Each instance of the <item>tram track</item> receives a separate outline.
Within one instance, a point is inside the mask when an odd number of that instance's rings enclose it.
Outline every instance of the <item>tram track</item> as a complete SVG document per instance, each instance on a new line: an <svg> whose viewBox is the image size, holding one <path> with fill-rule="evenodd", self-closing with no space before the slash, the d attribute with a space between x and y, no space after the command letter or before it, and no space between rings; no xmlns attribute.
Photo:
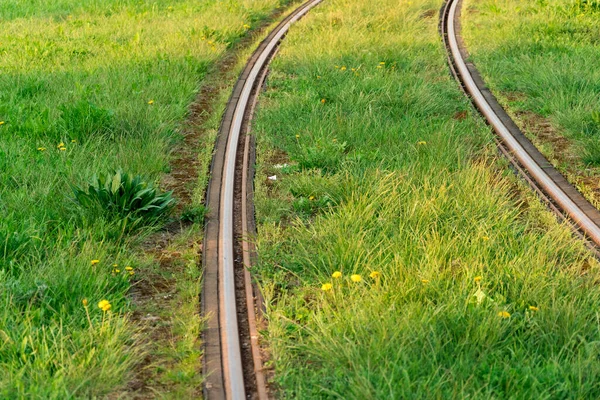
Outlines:
<svg viewBox="0 0 600 400"><path fill-rule="evenodd" d="M207 321L203 335L204 353L205 399L265 399L269 397L261 357L256 323L257 293L253 287L248 269L252 264L253 246L248 239L255 231L253 206L254 142L249 133L250 123L260 90L264 82L268 66L290 26L323 0L310 0L305 2L284 19L260 44L249 60L235 85L224 112L215 146L206 198L206 205L208 210L203 249L204 283L202 294L202 312Z"/></svg>
<svg viewBox="0 0 600 400"><path fill-rule="evenodd" d="M506 157L517 172L560 219L566 221L573 229L576 234L582 238L593 253L600 258L600 213L543 155L522 132L486 86L481 76L473 63L469 62L469 56L461 35L460 18L463 0L447 0L440 11L440 33L446 48L451 72L475 107L497 134L496 141L500 152Z"/></svg>

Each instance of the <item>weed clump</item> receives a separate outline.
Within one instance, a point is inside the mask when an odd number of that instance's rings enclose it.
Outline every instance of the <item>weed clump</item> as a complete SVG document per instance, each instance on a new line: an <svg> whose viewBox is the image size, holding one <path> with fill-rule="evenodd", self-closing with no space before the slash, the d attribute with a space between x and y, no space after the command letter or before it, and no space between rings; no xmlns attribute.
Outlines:
<svg viewBox="0 0 600 400"><path fill-rule="evenodd" d="M169 214L175 204L175 200L172 196L172 192L161 193L158 188L147 182L139 175L132 176L120 170L100 177L94 177L87 190L74 186L73 190L75 202L84 210L93 216L100 216L110 219L128 223L130 228L140 225L141 223L154 224Z"/></svg>

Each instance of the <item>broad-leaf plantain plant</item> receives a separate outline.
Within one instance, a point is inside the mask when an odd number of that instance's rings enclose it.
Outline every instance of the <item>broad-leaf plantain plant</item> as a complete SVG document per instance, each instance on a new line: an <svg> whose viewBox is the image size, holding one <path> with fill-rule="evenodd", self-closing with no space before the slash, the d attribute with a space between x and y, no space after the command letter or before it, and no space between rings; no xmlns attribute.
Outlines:
<svg viewBox="0 0 600 400"><path fill-rule="evenodd" d="M122 220L132 228L142 223L151 224L156 222L170 213L176 201L172 196L172 192L162 193L150 183L145 182L140 175L132 176L119 169L113 173L98 177L94 177L87 190L74 186L73 190L75 202L86 210L96 214L100 214L110 219Z"/></svg>

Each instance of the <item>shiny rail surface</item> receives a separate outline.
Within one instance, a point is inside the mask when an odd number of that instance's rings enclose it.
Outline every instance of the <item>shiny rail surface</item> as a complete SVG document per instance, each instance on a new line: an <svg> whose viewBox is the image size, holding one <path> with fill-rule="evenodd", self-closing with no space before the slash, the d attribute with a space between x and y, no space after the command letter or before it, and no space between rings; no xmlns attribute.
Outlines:
<svg viewBox="0 0 600 400"><path fill-rule="evenodd" d="M473 64L467 61L468 55L460 34L460 16L462 0L447 0L440 13L440 30L448 52L449 63L452 73L469 96L475 106L493 128L499 137L500 150L506 155L520 173L549 204L551 209L558 212L577 229L591 245L597 256L600 244L600 212L586 199L579 192L538 150L525 136L491 93Z"/></svg>
<svg viewBox="0 0 600 400"><path fill-rule="evenodd" d="M243 232L248 232L248 218L254 218L249 214L247 202L251 201L247 193L249 139L240 144L240 139L251 117L254 102L264 78L266 68L290 26L323 0L310 0L299 7L280 23L259 46L250 59L235 86L224 113L211 166L211 177L208 185L206 206L208 210L203 251L204 279L204 288L202 296L203 312L208 324L203 334L204 346L204 371L206 378L204 393L207 399L230 399L241 400L247 398L238 323L239 313L247 311L250 331L256 392L247 394L252 398L267 399L267 394L254 321L254 303L251 288L246 287L247 310L238 310L236 296L236 263L234 247L236 240L234 236L235 220L240 219ZM240 181L242 187L241 206L239 210L234 207L235 184ZM242 154L244 162L241 172L236 170L236 165L240 160L240 145L244 146ZM246 285L250 284L248 274L244 273ZM244 254L244 263L247 268L248 257ZM247 251L247 243L242 247Z"/></svg>

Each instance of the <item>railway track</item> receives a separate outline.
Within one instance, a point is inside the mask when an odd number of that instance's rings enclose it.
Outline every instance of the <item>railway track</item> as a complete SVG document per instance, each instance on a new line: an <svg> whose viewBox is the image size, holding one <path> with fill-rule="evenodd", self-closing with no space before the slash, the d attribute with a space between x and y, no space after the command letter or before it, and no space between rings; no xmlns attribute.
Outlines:
<svg viewBox="0 0 600 400"><path fill-rule="evenodd" d="M248 62L235 85L223 115L211 166L211 177L208 185L206 203L208 211L203 250L204 284L202 295L202 310L207 322L203 335L204 351L204 394L206 399L268 399L268 393L258 340L255 311L255 293L248 269L251 265L253 251L252 244L246 239L255 231L254 214L252 205L253 187L254 144L249 132L252 114L270 62L283 38L292 24L323 0L308 0L283 20L261 43Z"/></svg>
<svg viewBox="0 0 600 400"><path fill-rule="evenodd" d="M580 194L578 190L557 170L551 164L521 131L486 86L476 67L468 59L468 54L461 36L460 16L463 0L447 0L440 11L440 32L447 50L449 66L453 75L457 80L476 108L498 135L496 141L502 154L507 157L515 169L559 217L569 223L577 234L583 238L598 258L600 254L600 212Z"/></svg>

